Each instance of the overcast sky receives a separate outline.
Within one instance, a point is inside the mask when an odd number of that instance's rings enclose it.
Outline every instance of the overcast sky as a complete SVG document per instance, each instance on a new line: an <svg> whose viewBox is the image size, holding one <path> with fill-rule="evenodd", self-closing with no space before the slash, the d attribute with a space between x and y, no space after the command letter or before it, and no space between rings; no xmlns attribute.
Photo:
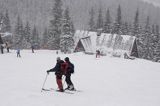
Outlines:
<svg viewBox="0 0 160 106"><path fill-rule="evenodd" d="M147 1L156 5L160 6L160 0L145 0L143 1Z"/></svg>

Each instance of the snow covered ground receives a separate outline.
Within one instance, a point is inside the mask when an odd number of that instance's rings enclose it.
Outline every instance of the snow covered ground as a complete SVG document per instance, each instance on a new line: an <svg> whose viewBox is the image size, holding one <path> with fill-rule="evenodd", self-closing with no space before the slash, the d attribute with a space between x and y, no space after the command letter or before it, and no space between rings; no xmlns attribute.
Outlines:
<svg viewBox="0 0 160 106"><path fill-rule="evenodd" d="M102 57L99 59L95 59L95 56L91 55L85 55L82 53L66 55L62 54L58 55L53 51L45 50L41 50L37 51L33 54L30 50L22 50L21 53L22 57L17 59L15 51L11 51L11 53L0 54L0 106L160 106L160 64L144 60L139 59L133 60L120 59L118 58ZM56 61L56 56L60 56L63 60L65 56L69 56L71 61L75 64L75 74L72 75L72 79L76 88L82 92L75 92L74 94L70 94L55 92L41 92L42 85L44 81L46 75L46 71L54 66ZM57 88L55 77L54 73L50 73L44 88Z"/></svg>

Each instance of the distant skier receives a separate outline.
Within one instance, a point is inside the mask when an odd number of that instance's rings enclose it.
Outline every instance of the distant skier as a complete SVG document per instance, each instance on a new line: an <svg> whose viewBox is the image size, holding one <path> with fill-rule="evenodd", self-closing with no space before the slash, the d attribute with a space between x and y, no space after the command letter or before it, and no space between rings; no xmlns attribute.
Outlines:
<svg viewBox="0 0 160 106"><path fill-rule="evenodd" d="M63 70L62 72L61 68L61 64L62 64L65 62L59 58L61 57L57 57L57 62L54 68L51 69L47 71L48 75L50 72L55 72L56 78L56 80L59 90L57 91L64 92L62 81Z"/></svg>
<svg viewBox="0 0 160 106"><path fill-rule="evenodd" d="M20 49L18 47L16 54L17 52L17 57L21 57L20 53Z"/></svg>
<svg viewBox="0 0 160 106"><path fill-rule="evenodd" d="M34 45L31 45L32 53L34 53Z"/></svg>
<svg viewBox="0 0 160 106"><path fill-rule="evenodd" d="M58 54L58 50L57 49L56 54Z"/></svg>
<svg viewBox="0 0 160 106"><path fill-rule="evenodd" d="M10 49L9 43L6 42L6 48L8 53L9 53L9 49Z"/></svg>
<svg viewBox="0 0 160 106"><path fill-rule="evenodd" d="M96 50L96 58L100 58L100 50Z"/></svg>
<svg viewBox="0 0 160 106"><path fill-rule="evenodd" d="M1 49L1 53L3 54L4 52L4 48L2 44L0 45Z"/></svg>
<svg viewBox="0 0 160 106"><path fill-rule="evenodd" d="M72 64L67 56L65 59L65 64L67 64L67 69L65 74L66 78L65 80L67 84L68 87L64 90L75 90L74 86L71 80L71 74L75 73L74 72L74 67L73 62Z"/></svg>

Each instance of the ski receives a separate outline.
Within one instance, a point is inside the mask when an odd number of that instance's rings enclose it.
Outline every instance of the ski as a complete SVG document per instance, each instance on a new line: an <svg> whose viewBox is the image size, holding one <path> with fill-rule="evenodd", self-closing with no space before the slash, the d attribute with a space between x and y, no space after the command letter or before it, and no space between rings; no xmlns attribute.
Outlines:
<svg viewBox="0 0 160 106"><path fill-rule="evenodd" d="M51 91L51 89L46 89L42 88L42 91Z"/></svg>
<svg viewBox="0 0 160 106"><path fill-rule="evenodd" d="M53 91L62 93L73 94L75 93L73 92L68 91L70 90L64 90L64 92L61 92L57 90L52 88L48 89L44 89L43 87L42 91L50 91L48 92Z"/></svg>
<svg viewBox="0 0 160 106"><path fill-rule="evenodd" d="M76 90L78 89L71 90L65 89L65 91L76 92L83 92L80 90Z"/></svg>

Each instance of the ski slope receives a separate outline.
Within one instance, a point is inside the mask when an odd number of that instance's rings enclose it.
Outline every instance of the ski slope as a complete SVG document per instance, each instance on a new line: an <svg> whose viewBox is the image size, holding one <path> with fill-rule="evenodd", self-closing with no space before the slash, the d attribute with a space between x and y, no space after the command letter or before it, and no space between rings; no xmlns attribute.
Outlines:
<svg viewBox="0 0 160 106"><path fill-rule="evenodd" d="M97 59L92 55L85 55L81 53L66 55L61 54L57 55L54 51L44 50L35 51L35 53L31 53L31 50L21 50L21 58L16 58L16 51L11 51L11 53L0 54L0 106L160 106L160 64L140 59L133 60L119 59L121 58L102 57ZM73 94L69 94L57 92L41 92L42 85L44 81L46 75L46 71L51 68L55 65L57 56L59 56L63 59L68 56L75 66L75 73L71 76L76 89L80 90L82 92L76 92ZM50 73L45 84L45 88L57 88L55 77L54 73ZM66 86L65 82L64 84L65 88Z"/></svg>

